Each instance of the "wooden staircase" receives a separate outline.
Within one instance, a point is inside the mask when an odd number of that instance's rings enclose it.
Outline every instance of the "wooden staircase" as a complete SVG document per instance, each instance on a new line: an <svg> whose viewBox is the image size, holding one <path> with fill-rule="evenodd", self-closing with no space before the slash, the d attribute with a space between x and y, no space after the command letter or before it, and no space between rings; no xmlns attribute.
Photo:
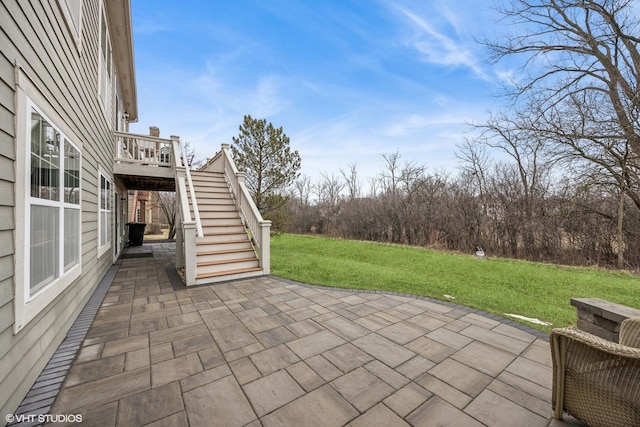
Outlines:
<svg viewBox="0 0 640 427"><path fill-rule="evenodd" d="M205 171L190 171L204 236L196 238L196 284L202 284L261 275L262 269L247 231L237 210L226 182L222 173Z"/></svg>

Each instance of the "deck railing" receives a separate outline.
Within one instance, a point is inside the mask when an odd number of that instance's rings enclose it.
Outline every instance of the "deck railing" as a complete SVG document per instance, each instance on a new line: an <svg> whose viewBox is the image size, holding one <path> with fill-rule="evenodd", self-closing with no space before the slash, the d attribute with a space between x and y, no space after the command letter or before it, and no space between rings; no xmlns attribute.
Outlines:
<svg viewBox="0 0 640 427"><path fill-rule="evenodd" d="M222 144L221 151L216 154L212 159L207 162L203 169L206 170L223 173L231 191L233 199L245 225L248 229L257 252L261 268L265 274L270 274L270 235L271 221L263 219L245 184L245 173L238 170L229 152L229 144Z"/></svg>
<svg viewBox="0 0 640 427"><path fill-rule="evenodd" d="M144 165L162 167L172 167L172 161L173 151L172 147L173 141L169 139L165 139L157 137L119 132L114 132L116 140L115 149L115 161L121 163L139 164Z"/></svg>

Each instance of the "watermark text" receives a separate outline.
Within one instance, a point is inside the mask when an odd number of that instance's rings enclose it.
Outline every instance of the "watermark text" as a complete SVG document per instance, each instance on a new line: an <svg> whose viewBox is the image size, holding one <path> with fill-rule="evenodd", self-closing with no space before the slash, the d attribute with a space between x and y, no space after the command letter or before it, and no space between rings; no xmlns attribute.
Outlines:
<svg viewBox="0 0 640 427"><path fill-rule="evenodd" d="M62 414L8 414L5 416L5 420L8 424L28 422L49 423L82 423L82 414L72 414L68 415Z"/></svg>

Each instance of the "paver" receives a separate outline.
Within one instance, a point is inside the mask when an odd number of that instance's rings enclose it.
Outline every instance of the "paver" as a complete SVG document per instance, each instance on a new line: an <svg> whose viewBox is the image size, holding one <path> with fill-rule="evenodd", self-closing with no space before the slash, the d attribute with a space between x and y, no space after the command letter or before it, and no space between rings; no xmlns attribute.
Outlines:
<svg viewBox="0 0 640 427"><path fill-rule="evenodd" d="M194 426L216 425L235 426L243 426L257 418L240 387L232 375L183 393L183 397L189 423Z"/></svg>
<svg viewBox="0 0 640 427"><path fill-rule="evenodd" d="M339 395L337 391L327 384L278 409L270 414L260 419L265 427L280 427L284 425L314 427L314 426L321 427L343 426L353 419L359 416L359 412L344 399Z"/></svg>
<svg viewBox="0 0 640 427"><path fill-rule="evenodd" d="M414 427L448 426L482 427L482 424L470 416L441 398L434 396L428 400L406 418Z"/></svg>
<svg viewBox="0 0 640 427"><path fill-rule="evenodd" d="M402 344L403 345L423 335L428 331L418 326L407 322L400 322L388 326L377 331L378 334L398 344Z"/></svg>
<svg viewBox="0 0 640 427"><path fill-rule="evenodd" d="M285 327L279 327L271 329L256 334L256 338L267 348L275 346L293 340L298 337Z"/></svg>
<svg viewBox="0 0 640 427"><path fill-rule="evenodd" d="M317 355L306 359L305 358L305 363L317 373L321 377L326 381L330 381L342 375L342 371L341 371L321 355Z"/></svg>
<svg viewBox="0 0 640 427"><path fill-rule="evenodd" d="M400 389L390 396L383 400L383 403L393 410L395 413L404 418L412 412L433 395L433 394L415 383L411 382L404 387Z"/></svg>
<svg viewBox="0 0 640 427"><path fill-rule="evenodd" d="M393 323L372 314L369 314L354 320L354 322L372 331L376 331L385 327Z"/></svg>
<svg viewBox="0 0 640 427"><path fill-rule="evenodd" d="M254 335L242 324L238 323L238 324L217 329L212 330L211 332L218 346L223 353L241 348L254 343L257 341Z"/></svg>
<svg viewBox="0 0 640 427"><path fill-rule="evenodd" d="M525 392L542 400L546 400L551 401L550 389L540 385L507 371L503 371L497 378L499 380L517 389Z"/></svg>
<svg viewBox="0 0 640 427"><path fill-rule="evenodd" d="M493 346L499 349L511 352L515 354L519 354L527 348L529 343L504 335L494 331L473 325L459 332L463 335Z"/></svg>
<svg viewBox="0 0 640 427"><path fill-rule="evenodd" d="M76 410L87 409L105 404L150 388L150 376L148 368L143 368L138 370L122 373L105 378L71 387L64 388L57 398L51 410L52 414L69 414L76 413Z"/></svg>
<svg viewBox="0 0 640 427"><path fill-rule="evenodd" d="M271 373L284 368L300 360L298 356L294 353L285 345L283 344L277 346L254 354L249 357L257 368L263 375L267 375Z"/></svg>
<svg viewBox="0 0 640 427"><path fill-rule="evenodd" d="M452 359L447 359L429 370L430 374L447 384L452 386L470 396L475 397L489 385L493 379L487 375L479 371L462 364Z"/></svg>
<svg viewBox="0 0 640 427"><path fill-rule="evenodd" d="M352 340L361 337L370 333L371 331L366 328L361 326L356 323L341 316L338 316L322 322L322 325L334 333L347 340Z"/></svg>
<svg viewBox="0 0 640 427"><path fill-rule="evenodd" d="M373 333L353 341L353 344L381 361L391 367L395 367L413 357L415 353L376 334Z"/></svg>
<svg viewBox="0 0 640 427"><path fill-rule="evenodd" d="M407 384L410 380L404 376L397 372L378 360L373 360L365 365L364 368L375 375L395 389L397 389Z"/></svg>
<svg viewBox="0 0 640 427"><path fill-rule="evenodd" d="M478 397L465 408L465 412L487 425L494 425L492 426L505 425L535 427L545 427L549 424L549 420L533 413L527 409L489 390L484 390Z"/></svg>
<svg viewBox="0 0 640 427"><path fill-rule="evenodd" d="M384 427L388 426L401 427L409 427L410 425L383 404L379 403L359 417L347 424L347 427L372 427L377 426Z"/></svg>
<svg viewBox="0 0 640 427"><path fill-rule="evenodd" d="M321 377L310 367L305 363L305 362L301 361L286 368L289 373L297 382L304 390L308 392L324 384L325 380Z"/></svg>
<svg viewBox="0 0 640 427"><path fill-rule="evenodd" d="M123 426L144 425L158 420L183 410L183 402L181 396L181 390L178 382L174 382L139 393L127 397L120 400L118 406L118 424Z"/></svg>
<svg viewBox="0 0 640 427"><path fill-rule="evenodd" d="M314 334L303 337L287 343L286 345L297 354L300 358L304 359L314 355L316 355L345 343L346 341L337 335L328 330L324 330Z"/></svg>
<svg viewBox="0 0 640 427"><path fill-rule="evenodd" d="M452 386L429 374L423 374L416 382L430 392L436 395L441 399L445 401L459 409L466 407L473 399L468 395Z"/></svg>
<svg viewBox="0 0 640 427"><path fill-rule="evenodd" d="M66 386L68 387L96 380L118 374L124 371L125 361L125 354L121 354L117 355L83 363L79 363L72 366L67 375L66 382Z"/></svg>
<svg viewBox="0 0 640 427"><path fill-rule="evenodd" d="M395 370L399 373L412 380L416 379L422 375L434 366L435 366L435 362L433 362L419 355L418 354L404 363L396 367Z"/></svg>
<svg viewBox="0 0 640 427"><path fill-rule="evenodd" d="M152 383L154 387L167 383L185 378L203 371L203 367L197 354L195 352L181 357L171 359L155 364L151 365L151 375Z"/></svg>
<svg viewBox="0 0 640 427"><path fill-rule="evenodd" d="M332 384L336 390L361 412L363 412L376 404L394 392L393 388L363 368L359 368L333 381Z"/></svg>
<svg viewBox="0 0 640 427"><path fill-rule="evenodd" d="M469 344L473 341L472 339L449 330L445 328L439 328L426 334L426 337L432 340L436 341L449 347L453 348L457 350L461 349Z"/></svg>
<svg viewBox="0 0 640 427"><path fill-rule="evenodd" d="M456 353L456 350L452 348L425 337L420 337L406 345L405 347L433 362L438 363L446 359Z"/></svg>
<svg viewBox="0 0 640 427"><path fill-rule="evenodd" d="M495 376L501 373L507 366L513 362L517 356L512 353L506 352L481 342L474 341L452 355L451 358L488 375Z"/></svg>
<svg viewBox="0 0 640 427"><path fill-rule="evenodd" d="M235 376L237 381L242 385L252 381L261 377L261 374L255 366L247 356L243 358L239 359L229 362L228 366L229 366Z"/></svg>
<svg viewBox="0 0 640 427"><path fill-rule="evenodd" d="M285 370L281 370L256 380L243 386L245 392L258 417L261 417L305 394L305 392Z"/></svg>
<svg viewBox="0 0 640 427"><path fill-rule="evenodd" d="M345 344L330 350L323 353L323 356L342 371L346 373L365 364L367 362L373 360L373 357L353 345L349 343Z"/></svg>
<svg viewBox="0 0 640 427"><path fill-rule="evenodd" d="M544 387L550 389L552 385L551 366L546 366L525 358L519 358L507 367L506 371L510 372Z"/></svg>
<svg viewBox="0 0 640 427"><path fill-rule="evenodd" d="M495 393L545 418L549 416L550 406L550 400L546 400L540 399L514 387L506 384L496 379L486 388Z"/></svg>
<svg viewBox="0 0 640 427"><path fill-rule="evenodd" d="M180 380L180 383L183 393L190 390L220 379L231 374L230 366L226 365L221 365L214 368L203 371L197 374L186 377Z"/></svg>

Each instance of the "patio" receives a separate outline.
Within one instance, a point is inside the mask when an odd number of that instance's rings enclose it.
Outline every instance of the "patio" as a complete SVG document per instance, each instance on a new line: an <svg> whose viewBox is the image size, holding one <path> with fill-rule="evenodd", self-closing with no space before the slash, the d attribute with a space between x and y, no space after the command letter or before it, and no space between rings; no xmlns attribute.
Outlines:
<svg viewBox="0 0 640 427"><path fill-rule="evenodd" d="M63 344L16 414L82 414L83 425L116 426L202 426L206 425L295 426L403 426L545 426L581 425L573 420L551 422L551 366L549 344L545 334L501 318L450 303L409 296L340 290L306 285L271 276L191 288L183 287L173 267L175 243L148 243L127 250L99 288Z"/></svg>

